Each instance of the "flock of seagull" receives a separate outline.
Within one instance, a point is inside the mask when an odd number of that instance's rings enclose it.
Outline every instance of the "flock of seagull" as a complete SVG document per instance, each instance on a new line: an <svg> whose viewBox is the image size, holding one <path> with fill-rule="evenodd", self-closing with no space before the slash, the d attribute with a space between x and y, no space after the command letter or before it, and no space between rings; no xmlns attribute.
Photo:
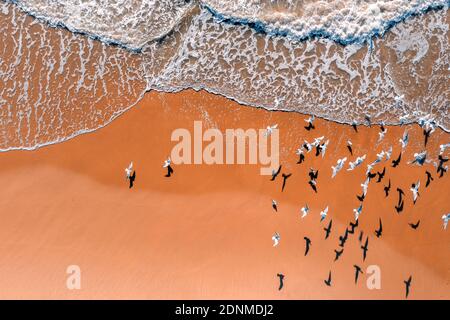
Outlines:
<svg viewBox="0 0 450 320"><path fill-rule="evenodd" d="M393 148L381 151L373 162L367 165L365 180L361 183L362 193L356 196L360 203L358 207L353 209L355 220L351 221L344 234L339 236L339 249L334 249L336 262L343 254L345 244L349 236L354 233L359 224L359 218L363 210L363 204L369 187L369 183L376 178L376 183L381 183L386 173L386 167L379 171L374 171L375 166L384 162L391 161L391 167L396 168L401 162L403 153L409 143L409 135L407 129L400 140L401 150L397 158L391 160ZM444 158L444 153L450 144L440 145L438 160L433 162L427 158L427 150L414 154L414 159L407 163L421 166L432 163L437 168L436 173L442 178L449 168L444 164L450 159ZM315 149L315 156L324 156L330 140L322 136L314 139L311 143L305 140L296 153L299 157L297 164L305 162L305 155ZM424 146L426 147L430 136L436 128L434 121L429 120L418 123L423 128ZM311 167L308 173L309 179L308 184L314 192L318 193L318 180L319 172ZM369 235L364 239L364 233L360 230L359 239L363 262L366 259L369 247ZM353 171L366 161L366 154L356 156L355 161L348 163L347 171ZM403 211L405 194L401 188L397 188L398 200L394 210L399 214ZM331 167L333 179L344 167L348 157L344 157L337 160L336 165ZM411 184L410 190L412 195L414 205L419 197L420 180ZM304 128L308 131L315 130L314 115L305 120L307 124ZM412 275L404 281L406 298L408 298L412 281ZM305 251L303 255L307 256L312 245L312 240L305 235ZM381 123L378 142L383 140L387 132L387 128ZM306 203L300 210L302 219L309 215L310 209ZM328 239L332 229L332 218L324 229L325 233L325 239ZM380 217L378 229L373 232L378 239L382 236L383 226ZM281 236L277 231L272 237L274 247L279 246ZM327 217L329 209L327 205L320 213L320 222L324 221ZM278 291L284 287L285 274L278 273L279 282ZM359 275L363 272L360 266L355 264L355 285L358 281ZM442 215L443 227L445 230L450 219L450 213ZM270 181L274 181L281 172L282 164L277 170L273 170ZM430 172L426 170L426 188L434 179ZM326 286L332 286L332 275L331 270L324 282ZM348 153L353 157L353 143L348 139L347 144ZM384 189L385 197L389 196L391 184L390 178ZM286 180L291 174L282 173L283 180L282 185L282 192L285 188ZM420 226L420 221L408 225L415 230ZM276 200L272 200L272 207L277 213L278 205ZM277 125L267 127L267 135L271 134L273 128L277 128ZM352 127L357 134L358 125L353 122ZM370 118L366 117L369 126L371 126Z"/></svg>
<svg viewBox="0 0 450 320"><path fill-rule="evenodd" d="M344 251L344 247L349 235L353 235L359 224L359 218L363 210L363 204L371 181L376 178L376 183L382 182L386 172L386 167L381 171L373 171L376 165L391 160L392 146L387 150L378 153L376 159L367 166L365 181L361 183L362 193L356 196L360 203L358 207L353 209L355 220L350 222L343 235L339 236L339 249L334 249L335 261L339 260ZM315 149L315 155L324 157L330 140L323 136L315 138L310 144L306 139L296 153L299 157L297 164L305 162L305 153L309 153ZM440 145L438 160L433 163L436 168L436 172L441 178L449 169L445 164L449 159L443 156L446 149L450 147L450 143ZM395 168L400 164L403 152L409 143L409 135L406 130L399 141L401 145L401 151L397 158L391 161L391 167ZM423 129L425 148L431 134L435 129L434 121L425 121L420 124ZM422 166L433 161L427 159L427 150L414 154L414 159L408 163ZM281 172L282 164L278 169L272 171L271 181L275 181L281 173L282 181L281 192L286 188L287 179L293 174ZM314 192L318 193L317 184L319 171L311 168L308 173L309 179L308 184ZM364 239L364 233L360 230L359 237L360 247L362 251L362 258L364 262L369 248L369 235ZM132 161L125 170L126 179L129 183L129 188L133 187L136 177ZM349 161L347 171L353 171L366 161L366 154L356 157L354 162ZM401 188L397 188L398 201L395 207L396 212L400 214L403 210L405 193ZM337 160L336 165L331 167L333 179L344 167L348 157L344 157ZM412 183L410 190L412 194L413 202L415 204L419 196L420 181ZM166 177L171 177L174 171L169 157L162 166L167 169ZM314 115L305 120L308 124L304 128L308 131L314 130ZM406 298L409 294L412 281L412 275L404 281ZM276 231L272 238L274 248L280 244L281 235ZM305 236L305 257L309 253L312 243L311 239ZM302 219L309 215L310 209L306 203L300 210ZM324 229L327 240L332 230L332 218ZM361 267L355 264L355 284L357 284L359 275L363 273ZM320 221L323 222L327 217L329 209L328 206L320 212ZM443 227L446 230L450 217L450 213L442 215ZM381 125L378 142L383 140L388 129ZM380 217L378 229L374 231L376 237L381 238L383 229ZM285 275L278 272L279 284L278 291L283 288ZM426 188L434 179L430 172L426 170ZM332 286L332 275L331 270L324 282L326 286ZM348 139L347 144L348 153L353 157L353 143ZM384 186L385 197L389 196L391 185L390 178L388 184ZM278 125L267 126L265 134L269 136ZM415 223L409 223L410 227L415 230L419 227L420 220ZM278 204L276 200L272 200L272 208L278 213ZM353 122L352 126L355 132L358 132L357 124ZM370 118L366 117L370 127Z"/></svg>

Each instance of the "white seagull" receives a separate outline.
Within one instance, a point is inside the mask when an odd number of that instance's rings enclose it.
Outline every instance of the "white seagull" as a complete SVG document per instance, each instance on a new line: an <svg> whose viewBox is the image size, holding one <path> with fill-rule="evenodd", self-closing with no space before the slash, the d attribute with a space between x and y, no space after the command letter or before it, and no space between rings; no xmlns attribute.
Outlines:
<svg viewBox="0 0 450 320"><path fill-rule="evenodd" d="M370 180L368 177L363 184L361 184L362 189L363 187L363 195L365 196L367 194L368 186Z"/></svg>
<svg viewBox="0 0 450 320"><path fill-rule="evenodd" d="M443 223L443 225L444 231L447 227L447 225L450 219L450 213L446 214L445 213L442 217Z"/></svg>
<svg viewBox="0 0 450 320"><path fill-rule="evenodd" d="M279 246L278 245L280 240L280 236L276 231L275 233L272 237L273 243L274 241L273 247Z"/></svg>
<svg viewBox="0 0 450 320"><path fill-rule="evenodd" d="M306 122L312 124L315 118L315 116L313 115L311 116L307 119L303 120Z"/></svg>
<svg viewBox="0 0 450 320"><path fill-rule="evenodd" d="M385 161L388 161L391 157L393 149L391 145L389 149L389 150L385 152L386 157Z"/></svg>
<svg viewBox="0 0 450 320"><path fill-rule="evenodd" d="M168 159L164 161L163 168L168 168L166 167L170 166L171 162L170 156Z"/></svg>
<svg viewBox="0 0 450 320"><path fill-rule="evenodd" d="M450 143L446 143L448 144L442 144L439 146L440 150L440 153L438 154L442 155L445 151L446 149L450 147Z"/></svg>
<svg viewBox="0 0 450 320"><path fill-rule="evenodd" d="M414 153L414 160L409 163L413 164L416 164L420 166L421 166L425 163L427 155L427 151L424 151L420 153Z"/></svg>
<svg viewBox="0 0 450 320"><path fill-rule="evenodd" d="M315 138L313 143L311 145L315 147L317 147L321 142L324 138L324 136L319 137Z"/></svg>
<svg viewBox="0 0 450 320"><path fill-rule="evenodd" d="M414 183L410 189L412 191L413 195L413 202L415 203L419 195L419 192L418 192L420 185L420 181L418 181L415 185Z"/></svg>
<svg viewBox="0 0 450 320"><path fill-rule="evenodd" d="M408 143L409 139L409 135L407 131L405 131L403 135L402 139L399 140L400 144L401 142L402 148L403 149L405 149Z"/></svg>
<svg viewBox="0 0 450 320"><path fill-rule="evenodd" d="M340 159L338 159L336 166L337 167L332 166L333 173L332 174L332 178L334 178L338 172L342 169L347 159L345 156L344 158Z"/></svg>
<svg viewBox="0 0 450 320"><path fill-rule="evenodd" d="M129 179L132 173L133 169L133 163L132 161L126 169L125 167L126 179Z"/></svg>
<svg viewBox="0 0 450 320"><path fill-rule="evenodd" d="M276 124L272 126L267 126L266 130L264 135L267 137L273 133L273 130L277 129L278 125Z"/></svg>
<svg viewBox="0 0 450 320"><path fill-rule="evenodd" d="M304 214L300 217L302 218L306 217L308 214L310 209L309 208L307 204L305 206L301 208L301 212Z"/></svg>
<svg viewBox="0 0 450 320"><path fill-rule="evenodd" d="M321 220L319 221L323 221L326 217L328 212L328 205L324 210L320 212Z"/></svg>
<svg viewBox="0 0 450 320"><path fill-rule="evenodd" d="M353 162L349 162L349 164L350 168L346 170L350 171L353 170L357 167L365 160L366 156L367 155L362 155L364 156L359 157Z"/></svg>
<svg viewBox="0 0 450 320"><path fill-rule="evenodd" d="M357 209L353 209L353 211L355 214L355 220L357 221L362 211L362 203Z"/></svg>
<svg viewBox="0 0 450 320"><path fill-rule="evenodd" d="M384 138L385 135L387 131L387 128L384 128L384 130L379 132L378 131L379 137L378 142L381 142Z"/></svg>

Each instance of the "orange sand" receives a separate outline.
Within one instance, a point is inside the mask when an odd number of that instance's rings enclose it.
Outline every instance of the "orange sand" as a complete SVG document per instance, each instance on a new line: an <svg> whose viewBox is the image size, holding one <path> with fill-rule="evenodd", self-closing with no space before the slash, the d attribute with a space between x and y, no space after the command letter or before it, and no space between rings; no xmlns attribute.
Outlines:
<svg viewBox="0 0 450 320"><path fill-rule="evenodd" d="M293 299L310 298L355 299L404 299L404 280L413 275L410 299L450 299L450 230L443 231L441 216L450 211L447 196L450 183L447 175L439 180L432 165L425 166L436 179L425 189L425 169L405 164L423 147L421 128L410 125L410 143L399 167L393 170L388 162L386 176L382 183L371 182L357 233L348 239L341 260L334 262L334 249L338 249L338 237L353 218L352 209L360 205L355 195L360 194L367 164L375 159L375 153L394 145L393 159L399 155L399 139L406 127L389 127L384 141L377 146L379 127L360 127L356 134L351 127L316 119L316 130L309 132L303 129L305 116L282 112L273 112L241 106L224 98L203 92L186 91L177 94L149 93L140 104L101 130L34 151L17 151L0 154L0 222L0 298L79 298L229 299ZM280 148L283 171L292 173L285 191L281 193L281 178L272 183L268 177L259 175L259 165L174 165L175 175L168 180L162 165L174 144L169 136L176 127L192 129L194 120L203 120L203 127L232 128L262 128L277 123L280 129ZM310 141L323 134L331 141L324 159L307 153L305 163L297 165L295 151L304 138ZM369 290L366 286L366 274L360 276L359 284L354 284L354 263L361 266L378 265L381 270L381 290ZM66 268L74 264L81 267L81 290L68 290ZM438 144L448 142L449 135L438 130L431 137L428 148L435 159ZM137 177L135 187L129 191L123 171L130 161L134 161ZM318 194L314 194L307 184L307 172L311 166L319 170ZM370 236L368 257L364 263L358 239L359 230ZM394 210L399 185L406 192L405 209L400 216ZM365 153L368 159L359 169L347 173L348 162ZM330 166L346 155L348 159L344 169L332 180ZM409 186L420 178L420 199L413 206ZM380 240L373 236L380 216L383 221L384 233ZM329 239L325 241L323 229L333 218L333 230ZM281 272L286 276L284 289L279 292L276 274ZM304 256L304 235L312 239L310 255ZM307 202L311 209L309 216L300 220L300 208ZM390 177L392 183L391 194L385 201L383 188ZM280 246L273 248L271 238L276 230L281 236ZM327 221L320 223L319 212L326 207L330 207ZM348 154L345 143L349 137L353 141L354 157ZM333 287L326 287L323 281L332 270ZM415 232L407 224L418 220L422 222ZM278 214L271 209L272 198L279 202ZM382 171L383 163L375 168Z"/></svg>

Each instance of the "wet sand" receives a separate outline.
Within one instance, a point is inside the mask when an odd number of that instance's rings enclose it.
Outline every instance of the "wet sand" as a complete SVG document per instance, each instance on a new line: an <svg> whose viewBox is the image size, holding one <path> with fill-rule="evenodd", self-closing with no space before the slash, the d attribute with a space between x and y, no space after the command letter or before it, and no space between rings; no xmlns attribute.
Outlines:
<svg viewBox="0 0 450 320"><path fill-rule="evenodd" d="M220 96L190 90L175 94L151 92L136 106L102 129L70 140L33 151L14 151L0 154L0 294L0 298L46 298L83 299L87 298L217 299L404 299L404 280L413 275L410 299L450 299L450 230L443 230L441 216L450 211L447 195L450 184L448 175L438 179L434 166L417 167L407 164L413 153L423 150L422 130L417 126L389 127L383 143L377 144L379 127L360 127L356 134L351 127L317 119L315 131L307 132L304 128L306 116L284 112L273 112L241 106ZM260 165L174 165L174 177L166 178L162 164L176 143L170 141L171 132L178 128L193 129L193 120L202 120L204 128L263 128L277 123L280 129L280 152L283 171L291 173L285 191L281 193L281 179L271 182L269 177L259 175ZM334 249L338 249L338 238L354 218L353 209L360 205L355 194L360 194L367 164L375 159L377 153L393 144L392 158L396 158L400 150L399 140L406 128L410 133L410 141L399 167L392 169L389 162L376 166L379 172L386 164L386 176L381 183L371 181L357 233L349 236L341 259L334 263ZM302 142L323 135L331 141L324 158L308 153L304 164L297 164L296 150ZM366 285L366 267L377 264L381 271L381 290L369 290ZM66 269L70 264L81 267L81 290L68 290ZM426 146L434 160L439 145L449 142L449 135L437 129ZM134 188L130 190L124 176L124 169L130 161L134 162L137 176ZM307 183L310 166L319 170L318 193L314 194ZM368 258L363 262L358 236L361 229L369 238ZM399 216L394 208L398 198L396 187L401 187L406 192L405 209ZM332 180L330 166L345 155L348 159L344 169ZM347 172L348 162L365 153L368 160L353 172ZM420 198L414 206L409 186L420 178ZM355 286L353 264L358 264L365 271ZM325 241L323 228L333 219L333 229L329 239ZM304 235L312 240L311 252L304 257ZM383 222L383 236L378 240L374 234L380 217ZM278 292L277 272L285 274L285 287ZM425 189L425 169L433 173L434 181ZM276 231L281 235L280 246L273 248L271 238ZM391 193L385 200L383 189L389 178L392 184ZM328 288L323 281L331 269L334 285ZM300 209L307 202L311 213L302 220ZM327 219L321 223L319 214L328 205L330 210ZM347 138L353 141L354 157L350 156L346 148ZM270 207L273 198L279 203L278 214ZM421 219L417 231L407 224Z"/></svg>

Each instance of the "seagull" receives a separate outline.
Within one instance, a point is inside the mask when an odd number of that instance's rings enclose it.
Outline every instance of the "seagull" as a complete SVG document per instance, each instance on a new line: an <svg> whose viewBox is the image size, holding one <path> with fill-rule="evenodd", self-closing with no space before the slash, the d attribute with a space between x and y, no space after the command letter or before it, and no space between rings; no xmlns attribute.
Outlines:
<svg viewBox="0 0 450 320"><path fill-rule="evenodd" d="M388 151L385 152L386 158L385 160L388 161L391 157L393 149L391 145L389 149L388 150Z"/></svg>
<svg viewBox="0 0 450 320"><path fill-rule="evenodd" d="M170 177L173 172L173 170L171 166L171 161L170 157L166 160L165 161L163 165L163 168L167 168L168 171L166 175L164 176L169 177Z"/></svg>
<svg viewBox="0 0 450 320"><path fill-rule="evenodd" d="M413 183L410 189L412 191L413 195L413 201L415 205L417 199L419 195L418 188L419 190L420 185L420 181L419 181L415 184Z"/></svg>
<svg viewBox="0 0 450 320"><path fill-rule="evenodd" d="M349 164L350 168L348 169L347 170L347 171L351 171L355 169L357 167L365 160L366 156L365 153L363 156L357 157L358 158L354 161L356 162L349 162Z"/></svg>
<svg viewBox="0 0 450 320"><path fill-rule="evenodd" d="M382 234L382 222L380 217L379 219L379 227L376 231L375 229L375 234L377 238L380 238Z"/></svg>
<svg viewBox="0 0 450 320"><path fill-rule="evenodd" d="M409 294L412 278L412 276L411 276L407 279L409 280L404 281L406 288L405 286L406 292L406 297L407 299Z"/></svg>
<svg viewBox="0 0 450 320"><path fill-rule="evenodd" d="M305 140L304 141L303 147L305 148L308 153L312 150L313 147L312 144L311 144Z"/></svg>
<svg viewBox="0 0 450 320"><path fill-rule="evenodd" d="M357 265L354 265L355 271L356 271L355 276L355 284L357 283L359 275L359 273L363 273L362 269Z"/></svg>
<svg viewBox="0 0 450 320"><path fill-rule="evenodd" d="M328 238L331 231L332 225L332 218L329 223L327 228L324 228L324 231L326 232L325 241Z"/></svg>
<svg viewBox="0 0 450 320"><path fill-rule="evenodd" d="M319 221L323 221L326 217L328 212L328 205L324 210L320 212L321 220Z"/></svg>
<svg viewBox="0 0 450 320"><path fill-rule="evenodd" d="M276 172L273 168L272 172L272 176L271 181L274 181L279 174L281 170L282 167L281 164Z"/></svg>
<svg viewBox="0 0 450 320"><path fill-rule="evenodd" d="M380 163L383 160L385 153L383 150L382 152L378 153L377 156L376 160L371 164L373 165Z"/></svg>
<svg viewBox="0 0 450 320"><path fill-rule="evenodd" d="M439 146L440 152L439 154L442 155L449 146L450 148L450 143L446 143L448 144L442 144Z"/></svg>
<svg viewBox="0 0 450 320"><path fill-rule="evenodd" d="M403 126L401 125L405 124L405 121L408 119L409 115L405 115L400 117L399 116L400 125Z"/></svg>
<svg viewBox="0 0 450 320"><path fill-rule="evenodd" d="M365 196L367 194L368 186L370 179L371 178L367 178L363 184L361 184L361 186L363 189L363 195Z"/></svg>
<svg viewBox="0 0 450 320"><path fill-rule="evenodd" d="M353 211L355 214L355 220L357 221L359 217L360 213L361 214L363 206L362 208L362 203L357 209L353 209Z"/></svg>
<svg viewBox="0 0 450 320"><path fill-rule="evenodd" d="M347 148L349 151L351 155L353 155L352 144L352 143L349 139L347 142Z"/></svg>
<svg viewBox="0 0 450 320"><path fill-rule="evenodd" d="M266 137L270 136L273 132L273 130L277 129L278 125L279 124L276 124L272 126L268 126L267 125L266 130L264 134Z"/></svg>
<svg viewBox="0 0 450 320"><path fill-rule="evenodd" d="M424 151L420 153L414 153L414 160L410 163L412 164L416 164L422 167L425 162L427 155L427 151Z"/></svg>
<svg viewBox="0 0 450 320"><path fill-rule="evenodd" d="M297 163L297 164L301 164L305 159L303 148L304 147L297 149L296 154L299 155L299 159Z"/></svg>
<svg viewBox="0 0 450 320"><path fill-rule="evenodd" d="M279 286L278 290L280 291L283 288L284 284L284 277L286 277L282 274L278 273L277 276L279 279Z"/></svg>
<svg viewBox="0 0 450 320"><path fill-rule="evenodd" d="M378 133L379 137L378 142L381 142L384 138L385 135L387 131L387 129L383 127L383 129L379 132Z"/></svg>
<svg viewBox="0 0 450 320"><path fill-rule="evenodd" d="M305 206L301 208L301 212L304 214L300 217L302 218L306 217L309 212L309 208L307 204Z"/></svg>
<svg viewBox="0 0 450 320"><path fill-rule="evenodd" d="M319 146L321 142L324 138L324 136L320 136L322 137L318 137L314 139L313 143L310 144L315 147Z"/></svg>
<svg viewBox="0 0 450 320"><path fill-rule="evenodd" d="M443 223L443 228L444 230L448 227L447 226L450 219L450 213L446 214L445 213L442 217Z"/></svg>
<svg viewBox="0 0 450 320"><path fill-rule="evenodd" d="M276 200L272 200L272 205L273 209L277 212L277 201Z"/></svg>
<svg viewBox="0 0 450 320"><path fill-rule="evenodd" d="M358 132L357 126L357 122L355 120L352 122L352 126L355 132Z"/></svg>
<svg viewBox="0 0 450 320"><path fill-rule="evenodd" d="M402 146L402 150L405 149L408 143L409 139L409 135L407 131L405 131L403 135L402 139L399 140L399 142L400 142Z"/></svg>
<svg viewBox="0 0 450 320"><path fill-rule="evenodd" d="M344 250L345 249L342 249L339 251L335 249L334 252L335 250L335 257L334 262L338 260L342 254Z"/></svg>
<svg viewBox="0 0 450 320"><path fill-rule="evenodd" d="M324 280L324 282L327 286L331 286L331 282L332 280L331 276L331 272L330 270L329 275L327 280Z"/></svg>
<svg viewBox="0 0 450 320"><path fill-rule="evenodd" d="M306 242L305 254L304 255L306 256L308 254L311 243L311 240L307 237L305 235L304 239Z"/></svg>
<svg viewBox="0 0 450 320"><path fill-rule="evenodd" d="M280 235L276 232L272 237L273 243L274 241L273 247L274 247L278 246L280 239Z"/></svg>
<svg viewBox="0 0 450 320"><path fill-rule="evenodd" d="M338 172L342 169L347 159L345 156L344 158L340 159L338 159L336 166L337 167L332 166L333 173L332 174L332 178L334 178Z"/></svg>
<svg viewBox="0 0 450 320"><path fill-rule="evenodd" d="M314 115L311 116L307 119L303 120L305 121L309 124L303 128L307 129L306 130L310 131L311 129L315 129L314 125L313 124L314 119L315 119Z"/></svg>
<svg viewBox="0 0 450 320"><path fill-rule="evenodd" d="M132 161L126 169L125 167L126 179L129 179L132 174L133 168L133 163Z"/></svg>

